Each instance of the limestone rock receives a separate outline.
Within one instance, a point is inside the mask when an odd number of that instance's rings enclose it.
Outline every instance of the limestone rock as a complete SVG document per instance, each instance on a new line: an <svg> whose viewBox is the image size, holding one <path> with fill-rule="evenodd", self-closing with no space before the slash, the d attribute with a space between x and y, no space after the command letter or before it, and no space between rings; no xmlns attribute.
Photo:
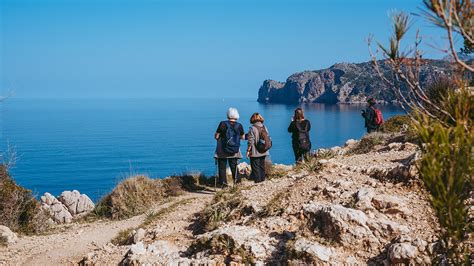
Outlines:
<svg viewBox="0 0 474 266"><path fill-rule="evenodd" d="M395 214L400 213L404 215L409 215L411 212L406 206L403 200L400 198L396 196L386 195L375 195L377 196L373 197L372 202L376 209L377 209L382 212L390 214Z"/></svg>
<svg viewBox="0 0 474 266"><path fill-rule="evenodd" d="M144 229L140 228L136 230L133 235L132 239L134 244L136 244L143 240L145 238L146 232Z"/></svg>
<svg viewBox="0 0 474 266"><path fill-rule="evenodd" d="M367 242L368 246L372 246L371 243L378 245L379 242L368 226L368 218L362 211L344 207L344 206L336 204L321 204L313 202L305 205L303 208L306 215L310 217L310 222L314 227L318 229L322 236L328 239L334 239L344 245L351 245L365 241Z"/></svg>
<svg viewBox="0 0 474 266"><path fill-rule="evenodd" d="M64 205L53 196L49 193L45 193L40 199L42 208L49 212L53 219L55 223L69 223L71 222L73 217L66 207L65 205Z"/></svg>
<svg viewBox="0 0 474 266"><path fill-rule="evenodd" d="M395 142L391 143L390 144L389 142L388 147L390 150L395 150L397 151L402 149L403 147L403 143Z"/></svg>
<svg viewBox="0 0 474 266"><path fill-rule="evenodd" d="M417 258L418 254L418 249L409 243L396 243L391 245L388 249L388 258L390 262L391 263L395 264L396 263L408 263L413 262L414 259Z"/></svg>
<svg viewBox="0 0 474 266"><path fill-rule="evenodd" d="M262 234L260 230L256 228L245 226L231 225L227 225L218 229L202 235L198 240L203 241L207 240L208 241L222 237L226 238L233 242L235 246L242 247L245 251L250 253L253 257L259 260L263 260L272 254L276 249L272 242L274 242L274 239Z"/></svg>
<svg viewBox="0 0 474 266"><path fill-rule="evenodd" d="M251 172L251 168L250 165L245 162L241 162L243 163L239 163L237 167L237 171L240 178L247 178L249 177Z"/></svg>
<svg viewBox="0 0 474 266"><path fill-rule="evenodd" d="M129 254L134 255L142 255L146 253L146 249L144 244L142 243L144 242L139 242L130 246Z"/></svg>
<svg viewBox="0 0 474 266"><path fill-rule="evenodd" d="M299 253L306 253L306 254L311 256L311 257L323 262L329 262L333 253L333 251L329 248L322 245L316 242L312 242L307 240L308 239L300 238L295 241L294 246L294 251L295 251Z"/></svg>
<svg viewBox="0 0 474 266"><path fill-rule="evenodd" d="M0 225L0 238L2 241L3 242L7 244L14 244L18 239L17 235L13 232L7 227L2 225Z"/></svg>
<svg viewBox="0 0 474 266"><path fill-rule="evenodd" d="M184 262L180 259L179 250L176 245L171 242L162 240L158 240L147 246L141 242L136 243L131 246L124 260L124 265L177 265Z"/></svg>
<svg viewBox="0 0 474 266"><path fill-rule="evenodd" d="M66 191L62 192L60 196L59 195L58 200L66 206L68 210L73 216L84 213L89 212L95 208L94 204L90 198L87 195L83 194L76 190L72 190L74 191Z"/></svg>
<svg viewBox="0 0 474 266"><path fill-rule="evenodd" d="M358 141L353 139L350 139L346 141L345 144L346 147L352 146L358 143Z"/></svg>
<svg viewBox="0 0 474 266"><path fill-rule="evenodd" d="M373 209L372 202L373 197L375 196L375 192L373 188L367 187L363 187L355 194L356 204L357 208L362 210Z"/></svg>

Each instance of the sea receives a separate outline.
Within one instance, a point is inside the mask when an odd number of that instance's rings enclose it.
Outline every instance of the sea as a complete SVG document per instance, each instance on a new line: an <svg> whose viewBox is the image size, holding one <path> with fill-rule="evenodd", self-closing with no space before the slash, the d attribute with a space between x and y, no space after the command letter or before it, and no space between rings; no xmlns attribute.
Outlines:
<svg viewBox="0 0 474 266"><path fill-rule="evenodd" d="M291 139L287 129L296 106L276 104L260 104L253 98L178 99L20 99L10 98L0 104L0 146L4 160L16 153L15 163L11 168L10 173L17 183L33 191L35 197L47 192L57 196L63 191L76 189L88 195L95 201L111 191L116 184L128 176L142 174L155 178L162 178L177 174L202 172L207 175L215 175L216 167L213 157L216 143L213 137L219 122L226 119L226 111L230 106L239 109L241 123L246 131L250 125L249 120L252 113L257 112L262 114L273 142L270 159L275 163L292 164L294 160L291 145ZM302 106L312 125L310 134L313 148L325 148L344 144L347 139L360 139L365 133L364 122L360 112L365 106L341 104L337 105L309 104ZM380 106L385 119L403 112L400 108L393 106ZM247 143L243 142L243 150Z"/></svg>

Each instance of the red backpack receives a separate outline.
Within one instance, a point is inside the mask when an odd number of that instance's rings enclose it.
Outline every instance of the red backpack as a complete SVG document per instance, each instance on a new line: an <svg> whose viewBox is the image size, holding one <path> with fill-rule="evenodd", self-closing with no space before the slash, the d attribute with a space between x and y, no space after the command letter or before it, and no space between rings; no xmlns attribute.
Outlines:
<svg viewBox="0 0 474 266"><path fill-rule="evenodd" d="M380 110L374 107L371 108L375 111L375 115L376 113L374 120L375 124L379 126L384 123L384 121L382 113Z"/></svg>

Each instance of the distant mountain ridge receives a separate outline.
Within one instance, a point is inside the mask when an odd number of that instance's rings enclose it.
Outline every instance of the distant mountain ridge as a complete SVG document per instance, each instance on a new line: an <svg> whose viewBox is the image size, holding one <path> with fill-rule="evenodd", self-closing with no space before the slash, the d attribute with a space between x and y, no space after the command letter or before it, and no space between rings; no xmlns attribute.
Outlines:
<svg viewBox="0 0 474 266"><path fill-rule="evenodd" d="M258 95L258 102L265 103L299 104L302 103L326 103L330 104L341 103L365 103L368 97L375 97L378 102L389 103L395 103L397 99L390 88L380 79L373 67L372 62L365 62L363 63L338 63L326 69L311 71L305 71L294 74L287 78L286 82L280 82L273 80L265 80L259 90ZM437 76L444 74L450 71L450 62L443 60L425 60L421 70L420 78L423 86ZM379 61L382 72L389 73L390 70L384 61Z"/></svg>

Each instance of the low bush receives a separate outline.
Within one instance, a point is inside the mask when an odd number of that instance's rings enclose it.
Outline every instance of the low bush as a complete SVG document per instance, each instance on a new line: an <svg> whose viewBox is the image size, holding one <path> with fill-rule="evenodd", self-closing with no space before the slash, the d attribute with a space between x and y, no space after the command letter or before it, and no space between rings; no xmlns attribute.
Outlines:
<svg viewBox="0 0 474 266"><path fill-rule="evenodd" d="M380 128L380 132L381 131L385 133L399 133L406 132L409 128L413 126L413 124L410 117L406 115L395 115L384 122Z"/></svg>
<svg viewBox="0 0 474 266"><path fill-rule="evenodd" d="M9 174L6 168L2 164L0 167L0 224L7 226L13 231L28 234L44 233L49 227L49 215L41 207L39 202L35 199L30 190L28 190L16 184Z"/></svg>
<svg viewBox="0 0 474 266"><path fill-rule="evenodd" d="M204 189L198 184L200 176L186 175L176 176L163 179L152 179L146 176L136 176L125 179L114 188L113 191L101 199L94 209L93 214L99 217L105 217L113 219L123 219L144 213L158 203L162 202L168 198L180 195L187 191L194 191Z"/></svg>
<svg viewBox="0 0 474 266"><path fill-rule="evenodd" d="M420 143L420 139L417 133L414 123L411 118L407 115L397 115L392 117L383 123L380 129L381 132L385 133L398 134L402 134L402 138L401 141L405 142L409 142L418 144Z"/></svg>
<svg viewBox="0 0 474 266"><path fill-rule="evenodd" d="M381 145L385 143L386 137L386 135L382 133L378 132L374 132L365 136L355 145L348 152L348 154L364 154L369 152L373 150L377 145Z"/></svg>

